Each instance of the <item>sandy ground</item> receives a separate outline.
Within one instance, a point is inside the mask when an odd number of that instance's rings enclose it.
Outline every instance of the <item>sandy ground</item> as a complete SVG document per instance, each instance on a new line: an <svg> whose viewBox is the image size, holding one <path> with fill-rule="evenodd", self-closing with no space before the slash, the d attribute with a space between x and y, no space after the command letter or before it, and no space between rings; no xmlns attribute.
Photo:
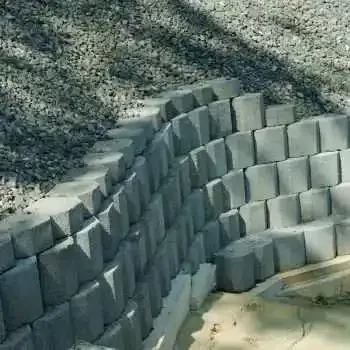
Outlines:
<svg viewBox="0 0 350 350"><path fill-rule="evenodd" d="M179 350L210 350L246 350L251 349L282 350L287 349L306 350L315 349L344 350L350 348L350 306L345 305L325 306L308 306L304 307L256 298L253 299L242 294L240 295L221 293L216 293L209 296L199 312L191 314L185 322L179 335L177 344Z"/></svg>

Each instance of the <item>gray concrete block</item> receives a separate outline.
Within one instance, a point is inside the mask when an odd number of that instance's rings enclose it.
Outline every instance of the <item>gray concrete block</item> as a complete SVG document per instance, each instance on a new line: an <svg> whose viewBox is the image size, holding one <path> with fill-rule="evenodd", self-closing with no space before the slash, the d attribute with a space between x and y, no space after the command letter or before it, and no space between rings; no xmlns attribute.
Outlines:
<svg viewBox="0 0 350 350"><path fill-rule="evenodd" d="M157 247L158 237L158 232L154 232L153 226L154 228L156 225L155 223L156 217L153 217L149 211L145 213L140 222L140 224L144 227L145 241L147 260L147 261L152 257L155 252Z"/></svg>
<svg viewBox="0 0 350 350"><path fill-rule="evenodd" d="M2 302L4 322L8 331L14 330L25 324L33 321L40 317L43 313L43 308L39 277L36 256L18 261L15 267L3 273L0 277L0 294Z"/></svg>
<svg viewBox="0 0 350 350"><path fill-rule="evenodd" d="M316 188L329 186L333 186L339 183L340 179L339 152L328 152L326 153L321 153L310 157L311 181L312 188Z"/></svg>
<svg viewBox="0 0 350 350"><path fill-rule="evenodd" d="M174 228L175 230L171 232L174 236L171 240L176 241L177 243L179 262L182 263L185 258L186 257L189 245L186 229L186 219L183 215L179 215L176 219L176 220L174 224Z"/></svg>
<svg viewBox="0 0 350 350"><path fill-rule="evenodd" d="M222 176L227 173L227 168L226 149L224 140L223 138L212 141L206 145L207 157L208 175L208 179L211 180Z"/></svg>
<svg viewBox="0 0 350 350"><path fill-rule="evenodd" d="M153 325L152 313L151 312L150 293L147 282L140 282L137 286L135 295L133 299L137 304L139 309L139 314L140 324L141 336L143 340L148 336L152 329Z"/></svg>
<svg viewBox="0 0 350 350"><path fill-rule="evenodd" d="M0 222L0 235L3 236L7 234L11 235L13 243L14 251L16 258L23 258L35 255L49 248L53 245L53 237L51 221L50 217L36 214L16 214L18 215L13 215L6 218Z"/></svg>
<svg viewBox="0 0 350 350"><path fill-rule="evenodd" d="M195 148L207 144L210 140L210 132L209 115L209 111L207 106L203 106L193 110L188 113L188 117L191 125L191 148Z"/></svg>
<svg viewBox="0 0 350 350"><path fill-rule="evenodd" d="M189 243L193 241L195 234L194 224L194 220L192 215L192 211L191 207L187 201L182 208L179 215L180 217L183 216L183 220L185 221L186 225L186 230L187 242Z"/></svg>
<svg viewBox="0 0 350 350"><path fill-rule="evenodd" d="M272 162L285 160L288 156L288 150L286 129L285 126L277 126L273 127L268 127L254 132L255 145L257 162L260 164Z"/></svg>
<svg viewBox="0 0 350 350"><path fill-rule="evenodd" d="M330 188L331 197L332 213L332 214L343 215L350 215L350 202L348 199L350 195L350 184L348 183L343 183L338 185L337 185Z"/></svg>
<svg viewBox="0 0 350 350"><path fill-rule="evenodd" d="M202 189L198 189L194 191L193 191L187 200L188 203L191 208L192 213L195 232L199 231L204 224L205 222L205 197L204 192Z"/></svg>
<svg viewBox="0 0 350 350"><path fill-rule="evenodd" d="M147 140L147 133L144 128L140 127L138 128L134 127L136 128L119 127L114 129L109 129L107 133L107 136L113 139L130 139L134 142L134 146L135 154L138 155L142 153L146 146Z"/></svg>
<svg viewBox="0 0 350 350"><path fill-rule="evenodd" d="M190 174L192 186L195 188L200 188L205 185L208 181L208 176L207 153L205 147L202 146L193 150L189 153L190 161Z"/></svg>
<svg viewBox="0 0 350 350"><path fill-rule="evenodd" d="M110 347L114 349L123 350L127 350L124 345L123 335L123 331L121 326L119 322L115 322L107 328L106 328L104 332L95 342L96 345Z"/></svg>
<svg viewBox="0 0 350 350"><path fill-rule="evenodd" d="M68 350L112 350L112 348L95 345L92 344L88 342L82 341L77 341L77 343L71 348Z"/></svg>
<svg viewBox="0 0 350 350"><path fill-rule="evenodd" d="M141 210L144 210L151 199L150 180L148 169L148 166L146 158L142 156L138 156L137 158L136 156L135 162L131 170L132 172L136 173L136 176L138 180L139 186L139 194L140 198Z"/></svg>
<svg viewBox="0 0 350 350"><path fill-rule="evenodd" d="M160 97L158 98L154 98L150 99L150 98L143 100L143 104L148 108L155 108L159 110L159 113L162 121L166 121L169 120L176 115L177 115L177 112L170 98ZM160 124L159 121L158 124Z"/></svg>
<svg viewBox="0 0 350 350"><path fill-rule="evenodd" d="M309 188L310 178L310 174L309 161L308 157L301 157L299 158L291 158L277 163L277 168L279 184L279 191L281 195L291 194L301 192L307 191Z"/></svg>
<svg viewBox="0 0 350 350"><path fill-rule="evenodd" d="M213 90L209 83L208 84L204 82L205 83L201 83L190 85L185 86L180 88L183 89L191 90L194 100L194 106L201 106L206 105L211 102L214 98Z"/></svg>
<svg viewBox="0 0 350 350"><path fill-rule="evenodd" d="M73 239L70 237L57 244L53 247L45 251L38 256L38 264L40 276L41 289L45 305L58 305L69 299L75 294L78 288L78 276L77 267L75 263L76 253L76 246Z"/></svg>
<svg viewBox="0 0 350 350"><path fill-rule="evenodd" d="M160 132L162 136L163 142L165 143L165 147L166 157L168 161L168 165L170 166L174 161L175 157L175 150L174 137L172 125L171 123L166 123L162 128ZM166 174L163 170L162 174L162 178L163 178L167 175Z"/></svg>
<svg viewBox="0 0 350 350"><path fill-rule="evenodd" d="M130 301L127 306L125 311L120 321L121 326L123 331L123 337L125 348L129 350L138 350L142 349L142 338L140 318L140 309L138 305L134 301Z"/></svg>
<svg viewBox="0 0 350 350"><path fill-rule="evenodd" d="M350 182L350 149L346 149L339 152L340 158L341 177L341 181L344 182Z"/></svg>
<svg viewBox="0 0 350 350"><path fill-rule="evenodd" d="M337 255L346 255L350 254L350 219L348 218L343 220L342 220L335 225L335 238Z"/></svg>
<svg viewBox="0 0 350 350"><path fill-rule="evenodd" d="M113 192L112 199L116 210L119 223L119 231L122 238L124 238L127 234L129 230L130 225L130 221L129 217L127 197L125 186L119 185L117 185L114 190Z"/></svg>
<svg viewBox="0 0 350 350"><path fill-rule="evenodd" d="M98 141L94 144L92 150L97 153L112 152L119 152L123 154L127 169L131 167L134 161L135 157L135 145L133 140L125 138L120 139L113 139Z"/></svg>
<svg viewBox="0 0 350 350"><path fill-rule="evenodd" d="M103 312L101 296L101 288L99 282L95 281L86 285L70 300L71 314L74 333L75 341L86 341L91 342L97 339L102 334L104 329Z"/></svg>
<svg viewBox="0 0 350 350"><path fill-rule="evenodd" d="M161 111L159 107L153 106L146 106L140 109L139 109L136 115L137 117L143 121L150 121L152 124L153 129L155 132L159 130L161 126L162 122Z"/></svg>
<svg viewBox="0 0 350 350"><path fill-rule="evenodd" d="M177 160L177 164L179 171L180 181L181 197L183 203L185 200L191 192L192 187L191 178L191 163L190 159L188 155L180 157Z"/></svg>
<svg viewBox="0 0 350 350"><path fill-rule="evenodd" d="M29 325L23 326L25 327L20 328L14 332L10 333L6 340L2 343L0 345L0 350L21 350L23 349L28 350L32 350L36 349L34 346L32 334L31 329Z"/></svg>
<svg viewBox="0 0 350 350"><path fill-rule="evenodd" d="M162 243L158 248L154 258L154 264L157 266L159 275L162 297L166 297L168 294L171 288L171 279L170 264L168 256L168 241L164 240Z"/></svg>
<svg viewBox="0 0 350 350"><path fill-rule="evenodd" d="M265 164L253 166L246 169L245 174L247 182L247 200L254 201L263 200L272 198L276 197L278 193L277 174L277 168L275 162L270 164Z"/></svg>
<svg viewBox="0 0 350 350"><path fill-rule="evenodd" d="M335 115L331 114L319 119L320 139L320 144L321 152L341 150L345 149L349 147L349 117L345 115Z"/></svg>
<svg viewBox="0 0 350 350"><path fill-rule="evenodd" d="M299 224L301 220L299 196L296 193L291 195L287 195L279 196L273 199L267 200L267 204L269 219L270 228L277 228L293 226Z"/></svg>
<svg viewBox="0 0 350 350"><path fill-rule="evenodd" d="M187 114L180 114L180 115L172 119L171 124L172 122L173 137L174 141L175 153L176 156L187 154L191 150L192 146L192 133L191 135L192 128L192 124L189 119Z"/></svg>
<svg viewBox="0 0 350 350"><path fill-rule="evenodd" d="M255 164L255 148L253 140L253 135L251 131L245 131L243 132L237 132L230 135L225 138L226 149L227 157L227 161L228 169L241 169L249 167Z"/></svg>
<svg viewBox="0 0 350 350"><path fill-rule="evenodd" d="M268 126L287 125L292 123L295 122L295 106L292 104L282 104L280 105L275 105L269 106L267 107L265 112L266 120L266 125Z"/></svg>
<svg viewBox="0 0 350 350"><path fill-rule="evenodd" d="M132 248L129 241L124 241L120 246L119 252L117 254L115 259L119 262L122 270L121 274L123 278L123 287L125 300L129 298L134 294L136 286L135 273L135 269L133 260Z"/></svg>
<svg viewBox="0 0 350 350"><path fill-rule="evenodd" d="M212 88L214 96L215 99L219 100L231 98L235 97L240 95L241 91L241 84L238 78L219 78L215 79L206 81L206 83L210 85Z"/></svg>
<svg viewBox="0 0 350 350"><path fill-rule="evenodd" d="M99 221L94 217L86 221L84 228L75 234L73 237L76 247L76 251L75 262L78 273L78 280L80 284L94 279L99 275L103 268L103 253L101 237L101 227Z"/></svg>
<svg viewBox="0 0 350 350"><path fill-rule="evenodd" d="M127 299L125 295L123 282L125 276L123 276L122 264L118 258L115 258L112 262L108 263L99 277L98 280L100 287L101 299L101 303L103 314L104 324L108 325L115 321L121 314L124 309Z"/></svg>
<svg viewBox="0 0 350 350"><path fill-rule="evenodd" d="M65 197L61 197L53 198L47 197L38 200L26 208L26 212L39 214L40 215L46 215L51 217L53 225L52 226L54 236L56 239L60 239L70 235L78 231L82 228L84 219L83 215L84 211L83 204L78 198L72 197L71 198Z"/></svg>
<svg viewBox="0 0 350 350"><path fill-rule="evenodd" d="M244 204L245 204L246 200L245 193L245 183L244 174L243 170L238 170L234 171L231 171L222 177L223 189L224 202L224 206L225 210L234 209L239 207Z"/></svg>
<svg viewBox="0 0 350 350"><path fill-rule="evenodd" d="M171 101L177 113L176 114L186 113L187 112L191 111L194 107L194 98L190 89L185 89L183 88L179 90L173 90L164 92L159 95L163 98L169 98Z"/></svg>
<svg viewBox="0 0 350 350"><path fill-rule="evenodd" d="M259 232L264 231L267 227L267 210L265 201L260 201L256 202L252 202L247 204L240 207L239 212L241 219L241 224L240 222L242 233L250 234Z"/></svg>
<svg viewBox="0 0 350 350"><path fill-rule="evenodd" d="M171 278L174 278L177 274L179 270L180 266L179 252L178 245L177 237L177 232L176 228L172 227L168 229L167 234L165 239L168 253L169 269Z"/></svg>
<svg viewBox="0 0 350 350"><path fill-rule="evenodd" d="M111 152L98 153L96 152L85 155L83 159L85 164L88 166L95 167L104 166L110 169L111 174L114 182L119 182L124 178L126 171L126 163L123 153L118 152L109 151Z"/></svg>
<svg viewBox="0 0 350 350"><path fill-rule="evenodd" d="M232 108L230 99L221 100L213 102L208 105L209 112L210 134L210 139L215 139L223 137L232 134L234 128L232 121Z"/></svg>
<svg viewBox="0 0 350 350"><path fill-rule="evenodd" d="M148 142L152 140L154 135L154 125L156 128L159 123L160 119L159 110L150 108L145 108L136 112L133 117L128 118L118 119L117 124L118 127L142 129L144 130L146 137L146 141Z"/></svg>
<svg viewBox="0 0 350 350"><path fill-rule="evenodd" d="M241 232L240 223L240 217L239 213L237 209L232 209L234 210L231 210L221 214L218 219L220 224L220 236L221 246L225 246L233 241L238 240L240 237Z"/></svg>
<svg viewBox="0 0 350 350"><path fill-rule="evenodd" d="M5 233L6 234L0 234L0 273L2 273L13 266L15 263L13 244L10 235Z"/></svg>
<svg viewBox="0 0 350 350"><path fill-rule="evenodd" d="M261 129L265 126L265 110L264 106L263 95L259 93L250 93L234 98L233 101L233 107L236 117L236 123L238 131L245 131Z"/></svg>
<svg viewBox="0 0 350 350"><path fill-rule="evenodd" d="M330 214L331 204L330 197L330 193L328 188L323 188L319 189L312 189L306 192L300 193L299 197L300 201L301 213L302 222L305 222L320 219L326 217Z"/></svg>
<svg viewBox="0 0 350 350"><path fill-rule="evenodd" d="M189 248L186 260L189 266L189 271L192 275L196 273L198 271L200 264L205 263L206 259L206 255L204 240L202 232L196 234L196 236L194 240Z"/></svg>
<svg viewBox="0 0 350 350"><path fill-rule="evenodd" d="M166 151L164 142L161 136L158 132L155 137L145 152L145 156L147 163L150 182L150 189L152 193L158 190L160 183L162 168L163 166L166 167L166 171L168 168L168 161L166 157Z"/></svg>
<svg viewBox="0 0 350 350"><path fill-rule="evenodd" d="M318 122L315 120L303 120L292 124L287 127L289 153L289 157L298 157L315 154L319 152L319 131Z"/></svg>
<svg viewBox="0 0 350 350"><path fill-rule="evenodd" d="M332 259L336 256L335 231L335 226L333 222L321 221L314 221L316 222L309 223L303 226L305 239L306 259L309 264L317 263L322 261L326 261Z"/></svg>
<svg viewBox="0 0 350 350"><path fill-rule="evenodd" d="M206 185L204 190L205 200L205 216L207 221L213 219L217 218L224 210L224 198L223 183L221 179L213 180Z"/></svg>
<svg viewBox="0 0 350 350"><path fill-rule="evenodd" d="M206 261L212 262L214 255L217 251L218 252L221 246L220 237L220 226L219 221L215 220L216 221L211 221L204 225L201 231L202 232L205 249L205 251Z"/></svg>
<svg viewBox="0 0 350 350"><path fill-rule="evenodd" d="M130 223L132 224L136 223L140 219L141 213L140 192L139 183L136 172L130 172L124 182L125 191L126 195L128 210Z"/></svg>
<svg viewBox="0 0 350 350"><path fill-rule="evenodd" d="M155 318L158 316L162 308L163 304L163 300L162 300L160 280L159 273L157 268L154 264L150 264L150 265L144 276L144 280L148 282L150 294L150 300L152 317Z"/></svg>
<svg viewBox="0 0 350 350"><path fill-rule="evenodd" d="M2 303L0 299L0 343L5 339L6 335L5 322L4 324L3 312Z"/></svg>
<svg viewBox="0 0 350 350"><path fill-rule="evenodd" d="M74 345L74 341L71 321L69 303L65 303L60 305L59 305L46 313L40 318L35 321L32 326L33 339L36 350L45 350L49 349L58 350L66 350Z"/></svg>
<svg viewBox="0 0 350 350"><path fill-rule="evenodd" d="M244 242L240 241L236 241L227 246L216 255L216 261L215 259L217 278L217 289L227 292L244 292L254 287L256 282L255 271L255 259L253 249Z"/></svg>

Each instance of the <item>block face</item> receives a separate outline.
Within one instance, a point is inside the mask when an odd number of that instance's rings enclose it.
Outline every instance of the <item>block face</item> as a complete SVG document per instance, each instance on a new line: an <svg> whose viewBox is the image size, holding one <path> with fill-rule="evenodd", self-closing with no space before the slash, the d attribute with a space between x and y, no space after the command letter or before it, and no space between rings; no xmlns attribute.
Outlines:
<svg viewBox="0 0 350 350"><path fill-rule="evenodd" d="M299 199L298 195L295 194L291 195L279 196L273 199L267 200L267 205L269 217L270 228L276 228L287 227L296 225L300 223L300 206Z"/></svg>
<svg viewBox="0 0 350 350"><path fill-rule="evenodd" d="M206 105L211 102L214 99L213 90L209 83L200 83L198 84L188 85L183 87L183 89L186 89L191 90L194 100L194 105L197 106L201 106Z"/></svg>
<svg viewBox="0 0 350 350"><path fill-rule="evenodd" d="M150 179L148 170L148 166L146 158L142 156L138 156L137 158L136 156L135 162L131 170L133 172L135 172L139 185L139 191L141 206L141 208L143 211L149 202L151 197L150 183Z"/></svg>
<svg viewBox="0 0 350 350"><path fill-rule="evenodd" d="M195 232L199 231L204 224L205 222L205 198L204 191L200 189L193 191L191 195L189 196L187 200L192 212L194 227Z"/></svg>
<svg viewBox="0 0 350 350"><path fill-rule="evenodd" d="M241 84L238 78L218 78L218 79L208 80L207 82L211 87L213 91L214 97L214 98L218 100L227 99L239 96L241 92Z"/></svg>
<svg viewBox="0 0 350 350"><path fill-rule="evenodd" d="M143 274L147 263L151 256L148 256L147 245L147 234L145 225L143 221L141 221L137 224L136 224L130 228L130 232L128 237L133 255L133 261L135 269L135 274L137 281Z"/></svg>
<svg viewBox="0 0 350 350"><path fill-rule="evenodd" d="M206 224L202 229L203 238L205 250L206 261L212 261L213 258L215 253L219 250L221 245L220 238L220 225L219 223L216 219L215 221L211 221Z"/></svg>
<svg viewBox="0 0 350 350"><path fill-rule="evenodd" d="M134 128L120 127L113 129L109 129L107 133L107 136L113 139L131 139L134 143L135 154L138 155L142 153L146 146L146 142L147 138L144 128Z"/></svg>
<svg viewBox="0 0 350 350"><path fill-rule="evenodd" d="M289 157L298 157L315 154L319 152L319 131L318 122L315 120L304 120L299 122L291 124L287 128L288 139Z"/></svg>
<svg viewBox="0 0 350 350"><path fill-rule="evenodd" d="M331 186L335 185L339 183L339 152L328 152L315 155L310 157L311 179L311 184L313 188L317 188L322 187Z"/></svg>
<svg viewBox="0 0 350 350"><path fill-rule="evenodd" d="M31 329L29 325L27 325L19 329L14 332L10 333L6 340L2 343L0 345L0 350L23 350L21 349L30 350L36 350L33 343L33 339Z"/></svg>
<svg viewBox="0 0 350 350"><path fill-rule="evenodd" d="M231 134L233 130L231 108L232 110L230 99L225 99L227 100L222 100L213 102L208 105L209 110L210 130L210 135L211 139L221 138Z"/></svg>
<svg viewBox="0 0 350 350"><path fill-rule="evenodd" d="M174 141L175 153L177 156L187 154L191 150L192 144L191 136L192 125L189 119L187 114L181 114L173 119L172 120L172 128L174 137Z"/></svg>
<svg viewBox="0 0 350 350"><path fill-rule="evenodd" d="M250 234L255 233L263 231L267 228L267 212L266 205L265 201L255 202L249 203L240 207L239 212L241 219L241 228L243 233Z"/></svg>
<svg viewBox="0 0 350 350"><path fill-rule="evenodd" d="M165 238L168 252L169 268L171 278L174 278L177 274L179 270L180 262L179 255L178 242L176 238L177 234L177 230L173 227L169 229ZM160 281L159 276L157 273L157 278L159 285L159 290L160 288Z"/></svg>
<svg viewBox="0 0 350 350"><path fill-rule="evenodd" d="M180 182L181 194L182 202L186 199L191 192L192 185L191 180L191 164L189 156L183 156L179 158L178 159L178 166L179 170Z"/></svg>
<svg viewBox="0 0 350 350"><path fill-rule="evenodd" d="M208 106L203 106L193 110L188 113L188 117L191 124L191 149L207 144L210 140L210 132L209 115Z"/></svg>
<svg viewBox="0 0 350 350"><path fill-rule="evenodd" d="M113 202L116 210L119 224L119 229L121 237L124 238L127 234L130 226L130 222L128 208L127 197L125 187L120 185L117 185L114 190L112 197Z"/></svg>
<svg viewBox="0 0 350 350"><path fill-rule="evenodd" d="M265 126L265 114L264 103L262 94L258 93L253 93L249 94L246 94L233 99L233 107L236 117L236 123L238 131L245 131L261 129Z"/></svg>
<svg viewBox="0 0 350 350"><path fill-rule="evenodd" d="M350 182L350 149L346 149L339 152L340 157L341 171L341 181L344 182Z"/></svg>
<svg viewBox="0 0 350 350"><path fill-rule="evenodd" d="M175 152L174 137L172 125L171 123L166 123L162 129L161 128L161 133L163 142L165 145L166 157L168 161L169 166L173 163L175 156ZM166 175L165 171L162 171L162 177L165 177ZM163 147L163 144L160 146Z"/></svg>
<svg viewBox="0 0 350 350"><path fill-rule="evenodd" d="M156 194L152 199L145 214L145 221L147 226L147 230L149 234L153 235L155 237L155 241L158 243L164 239L165 233L165 229L164 206L164 199L160 194ZM178 198L176 201L178 206Z"/></svg>
<svg viewBox="0 0 350 350"><path fill-rule="evenodd" d="M123 350L127 350L124 345L122 329L120 324L121 323L117 322L107 328L103 334L102 333L101 337L96 340L95 344L101 346L110 347L114 349Z"/></svg>
<svg viewBox="0 0 350 350"><path fill-rule="evenodd" d="M240 217L239 213L237 209L234 209L227 212L223 213L219 216L220 230L220 237L221 245L224 246L240 238L240 234L241 230L240 225Z"/></svg>
<svg viewBox="0 0 350 350"><path fill-rule="evenodd" d="M144 278L148 283L150 292L150 298L152 317L155 318L158 316L163 305L163 302L161 292L160 280L157 267L154 265L150 265L148 270L145 275Z"/></svg>
<svg viewBox="0 0 350 350"><path fill-rule="evenodd" d="M188 255L187 256L186 261L188 264L191 275L195 274L198 270L201 264L205 263L206 259L205 254L205 249L203 235L202 233L198 233L195 238L188 251Z"/></svg>
<svg viewBox="0 0 350 350"><path fill-rule="evenodd" d="M350 221L349 219L345 219L335 225L335 230L336 240L335 238L337 255L346 255L350 254Z"/></svg>
<svg viewBox="0 0 350 350"><path fill-rule="evenodd" d="M116 259L120 264L122 270L121 274L123 278L124 299L128 299L134 294L136 285L135 276L135 268L133 263L133 259L132 248L130 242L126 241L121 244L119 252L117 254Z"/></svg>
<svg viewBox="0 0 350 350"><path fill-rule="evenodd" d="M155 126L159 129L160 125L158 125L162 122L160 121L166 121L170 119L177 114L177 111L176 111L170 98L164 97L161 97L157 98L150 98L143 100L143 104L147 107L146 108L158 109L161 120L156 122Z"/></svg>
<svg viewBox="0 0 350 350"><path fill-rule="evenodd" d="M208 181L208 174L207 155L205 147L202 146L194 150L189 153L190 161L190 174L192 186L195 188L199 188L205 185Z"/></svg>
<svg viewBox="0 0 350 350"><path fill-rule="evenodd" d="M160 245L154 258L154 262L158 269L159 276L162 296L163 297L167 296L171 288L171 279L170 266L168 256L168 252L167 241L163 241L161 245Z"/></svg>
<svg viewBox="0 0 350 350"><path fill-rule="evenodd" d="M210 142L206 145L207 157L208 175L208 179L211 180L215 178L223 176L227 171L226 151L224 139L219 139Z"/></svg>
<svg viewBox="0 0 350 350"><path fill-rule="evenodd" d="M249 167L255 164L255 148L253 140L253 135L251 131L246 131L244 132L237 132L230 135L225 138L226 149L227 155L227 159L228 169L241 169Z"/></svg>
<svg viewBox="0 0 350 350"><path fill-rule="evenodd" d="M136 172L131 172L124 182L126 196L130 223L136 223L140 218L141 213L140 196L140 192L139 183Z"/></svg>
<svg viewBox="0 0 350 350"><path fill-rule="evenodd" d="M256 151L257 162L261 164L266 163L277 161L281 161L286 159L288 155L287 142L286 128L283 126L276 126L274 127L268 127L254 132L255 145Z"/></svg>
<svg viewBox="0 0 350 350"><path fill-rule="evenodd" d="M140 319L140 309L136 302L130 301L127 306L123 316L120 321L123 331L123 337L125 348L129 350L138 350L142 348L142 339Z"/></svg>
<svg viewBox="0 0 350 350"><path fill-rule="evenodd" d="M223 184L221 179L217 179L208 183L205 187L204 193L205 195L205 214L206 220L216 219L224 210L223 189Z"/></svg>
<svg viewBox="0 0 350 350"><path fill-rule="evenodd" d="M273 164L268 164L258 165L251 167L247 168L245 172L247 187L247 200L254 201L268 199L276 197L278 193L277 178L277 171L276 164L272 163Z"/></svg>
<svg viewBox="0 0 350 350"><path fill-rule="evenodd" d="M292 123L295 122L295 106L291 104L283 104L279 105L275 105L267 107L265 112L266 118L266 125L268 126L287 125Z"/></svg>
<svg viewBox="0 0 350 350"><path fill-rule="evenodd" d="M7 330L11 331L16 329L27 323L29 323L40 317L43 312L43 307L41 295L39 276L37 265L36 256L18 261L17 265L0 276L0 292L3 309L4 320Z"/></svg>
<svg viewBox="0 0 350 350"><path fill-rule="evenodd" d="M281 195L285 195L290 194L307 191L309 187L310 180L310 176L309 161L307 157L301 157L299 158L291 158L277 163L277 167L279 184L279 191Z"/></svg>
<svg viewBox="0 0 350 350"><path fill-rule="evenodd" d="M323 188L319 189L312 189L308 191L300 193L299 199L300 197L301 215L302 221L305 222L320 219L326 217L330 214L331 204L330 197L330 193L328 188Z"/></svg>
<svg viewBox="0 0 350 350"><path fill-rule="evenodd" d="M245 190L245 185L244 174L243 170L239 170L235 171L231 171L222 177L223 188L224 204L224 208L227 210L237 208L246 203Z"/></svg>
<svg viewBox="0 0 350 350"><path fill-rule="evenodd" d="M147 162L148 170L150 181L150 187L151 193L155 192L159 187L162 174L162 167L168 169L168 163L166 147L164 141L161 137L160 131L155 136L151 143L145 152L145 157Z"/></svg>
<svg viewBox="0 0 350 350"><path fill-rule="evenodd" d="M330 190L331 196L332 214L341 215L350 215L350 203L348 199L350 195L350 184L346 183L342 184L341 184L331 187Z"/></svg>
<svg viewBox="0 0 350 350"><path fill-rule="evenodd" d="M188 89L181 89L179 90L175 90L167 91L161 94L161 97L170 99L174 108L175 111L176 109L177 114L184 113L191 111L194 107L194 98L192 94L192 91Z"/></svg>
<svg viewBox="0 0 350 350"><path fill-rule="evenodd" d="M4 233L0 235L0 273L2 273L14 265L15 263L14 251L13 246L12 240L10 234Z"/></svg>
<svg viewBox="0 0 350 350"><path fill-rule="evenodd" d="M323 118L319 118L320 140L321 152L341 150L345 149L349 147L349 117L345 115L327 115Z"/></svg>

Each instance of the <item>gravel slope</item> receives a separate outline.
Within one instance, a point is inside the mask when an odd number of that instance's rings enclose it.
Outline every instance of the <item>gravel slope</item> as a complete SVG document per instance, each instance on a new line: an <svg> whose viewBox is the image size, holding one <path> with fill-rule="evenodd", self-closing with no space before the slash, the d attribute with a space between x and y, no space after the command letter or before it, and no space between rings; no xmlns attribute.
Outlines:
<svg viewBox="0 0 350 350"><path fill-rule="evenodd" d="M60 178L67 169L80 164L82 156L94 141L102 137L106 128L110 127L141 99L165 89L217 76L227 75L240 77L246 91L264 91L268 103L295 101L300 117L328 111L338 111L350 105L350 31L349 27L350 1L310 0L214 0L3 0L0 4L0 179L0 215L21 207L32 197L36 197ZM16 189L14 185L16 181L25 187Z"/></svg>

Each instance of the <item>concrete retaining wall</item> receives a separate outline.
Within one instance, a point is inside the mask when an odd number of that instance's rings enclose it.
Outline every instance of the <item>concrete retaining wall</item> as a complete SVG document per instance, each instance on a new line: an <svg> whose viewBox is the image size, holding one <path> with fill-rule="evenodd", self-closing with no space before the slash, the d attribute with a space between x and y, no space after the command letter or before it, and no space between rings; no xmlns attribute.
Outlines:
<svg viewBox="0 0 350 350"><path fill-rule="evenodd" d="M210 262L219 249L242 236L267 229L285 227L324 217L333 213L350 215L350 167L346 165L350 159L349 140L349 121L347 116L324 116L296 122L293 105L265 106L261 94L244 94L237 79L220 79L165 93L157 99L145 101L146 106L137 118L119 121L119 127L108 132L110 140L97 142L85 159L86 167L68 172L64 182L56 186L47 197L29 206L25 215L15 215L0 223L0 349L68 349L76 342L84 341L121 350L137 350L152 343L152 349L157 347L156 335L165 336L155 325L160 324L166 332L172 332L171 326L162 324L162 310L173 303L168 301L172 291L178 303L190 303L187 281L175 279L180 274L195 275L201 263ZM179 328L184 317L179 314L174 321ZM163 348L170 341L162 339L158 348ZM179 305L179 309L188 312L190 305Z"/></svg>

